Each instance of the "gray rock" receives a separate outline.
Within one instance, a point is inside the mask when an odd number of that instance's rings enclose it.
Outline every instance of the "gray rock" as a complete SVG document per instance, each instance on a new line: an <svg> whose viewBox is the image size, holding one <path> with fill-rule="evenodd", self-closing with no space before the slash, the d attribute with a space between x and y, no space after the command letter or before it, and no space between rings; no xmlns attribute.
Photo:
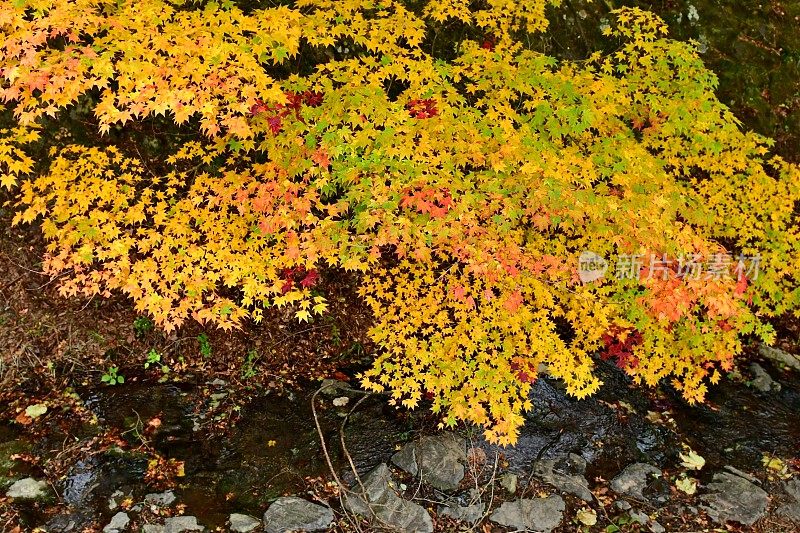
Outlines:
<svg viewBox="0 0 800 533"><path fill-rule="evenodd" d="M433 533L433 522L428 512L418 504L405 500L399 496L391 486L391 472L386 464L380 464L363 478L361 484L356 483L351 489L355 494L346 496L344 502L345 508L350 512L361 515L367 518L376 526L386 526L405 533Z"/></svg>
<svg viewBox="0 0 800 533"><path fill-rule="evenodd" d="M766 492L747 479L728 472L719 472L714 475L713 482L708 485L708 493L700 497L707 505L701 506L709 515L712 519L721 524L730 521L738 522L744 525L750 526L764 515L768 502L768 496Z"/></svg>
<svg viewBox="0 0 800 533"><path fill-rule="evenodd" d="M326 396L334 397L335 396L339 396L354 391L348 383L335 379L325 378L320 385L320 393Z"/></svg>
<svg viewBox="0 0 800 533"><path fill-rule="evenodd" d="M9 488L6 493L7 497L17 500L33 500L42 499L48 496L48 484L44 481L39 481L29 477L14 482Z"/></svg>
<svg viewBox="0 0 800 533"><path fill-rule="evenodd" d="M539 531L547 533L559 525L563 517L565 506L563 499L557 495L551 495L546 498L532 499L522 499L504 503L490 516L490 520L500 525L526 531Z"/></svg>
<svg viewBox="0 0 800 533"><path fill-rule="evenodd" d="M144 498L145 503L159 507L167 507L176 501L176 497L173 492L169 490L161 493L157 493L147 494Z"/></svg>
<svg viewBox="0 0 800 533"><path fill-rule="evenodd" d="M281 497L274 501L266 511L263 518L266 533L283 533L287 531L303 530L311 532L325 530L332 524L335 518L332 510L325 506L319 505L297 497Z"/></svg>
<svg viewBox="0 0 800 533"><path fill-rule="evenodd" d="M627 467L611 481L610 486L613 491L619 494L641 500L645 499L643 492L648 486L653 478L658 478L662 476L662 471L654 466L644 463L633 463Z"/></svg>
<svg viewBox="0 0 800 533"><path fill-rule="evenodd" d="M757 485L761 485L761 481L759 479L752 475L739 469L729 465L725 465L723 469L737 476L745 479Z"/></svg>
<svg viewBox="0 0 800 533"><path fill-rule="evenodd" d="M451 433L443 433L435 436L425 436L414 442L406 444L403 448L392 457L392 462L407 472L415 476L419 475L422 481L440 490L447 491L457 489L465 474L466 450L465 440Z"/></svg>
<svg viewBox="0 0 800 533"><path fill-rule="evenodd" d="M791 498L797 502L800 502L800 478L792 478L784 483L784 488L787 493Z"/></svg>
<svg viewBox="0 0 800 533"><path fill-rule="evenodd" d="M783 350L775 348L762 344L758 348L760 355L777 363L785 365L796 370L800 371L800 358Z"/></svg>
<svg viewBox="0 0 800 533"><path fill-rule="evenodd" d="M478 522L483 518L485 512L486 506L484 503L478 503L467 506L455 505L442 506L438 509L440 515L452 518L473 525Z"/></svg>
<svg viewBox="0 0 800 533"><path fill-rule="evenodd" d="M795 522L800 523L800 503L787 503L779 506L776 512L779 515L787 518Z"/></svg>
<svg viewBox="0 0 800 533"><path fill-rule="evenodd" d="M508 472L506 472L499 477L499 483L502 488L512 495L516 493L518 482L518 475Z"/></svg>
<svg viewBox="0 0 800 533"><path fill-rule="evenodd" d="M118 500L123 499L126 495L120 490L116 490L110 495L108 502L108 511L112 511L116 510L119 506Z"/></svg>
<svg viewBox="0 0 800 533"><path fill-rule="evenodd" d="M125 530L130 521L128 514L123 512L118 512L113 516L111 520L103 529L103 533L118 533Z"/></svg>
<svg viewBox="0 0 800 533"><path fill-rule="evenodd" d="M664 533L666 532L666 528L656 521L651 521L649 525L650 530L654 533Z"/></svg>
<svg viewBox="0 0 800 533"><path fill-rule="evenodd" d="M76 513L72 513L70 514L61 514L54 517L44 526L44 530L48 533L70 533L74 531L79 531L79 525L92 520L90 519L86 519L82 516Z"/></svg>
<svg viewBox="0 0 800 533"><path fill-rule="evenodd" d="M621 511L626 511L631 509L632 507L630 503L624 500L618 500L614 502L615 509L616 508Z"/></svg>
<svg viewBox="0 0 800 533"><path fill-rule="evenodd" d="M551 459L545 459L535 462L533 466L533 473L543 481L566 493L572 494L588 502L593 500L593 496L588 487L588 482L584 476L586 465L585 459L578 455L571 453L567 455L561 455Z"/></svg>
<svg viewBox="0 0 800 533"><path fill-rule="evenodd" d="M781 385L773 380L763 367L757 363L751 363L750 367L750 371L754 378L750 381L750 385L761 392L781 391Z"/></svg>
<svg viewBox="0 0 800 533"><path fill-rule="evenodd" d="M633 522L636 522L642 525L647 525L650 521L650 517L646 513L633 509L631 509L628 514Z"/></svg>
<svg viewBox="0 0 800 533"><path fill-rule="evenodd" d="M178 517L166 518L163 529L163 533L180 533L196 531L203 531L206 529L197 522L197 518L193 516L182 516Z"/></svg>
<svg viewBox="0 0 800 533"><path fill-rule="evenodd" d="M249 515L234 513L229 516L229 530L235 533L248 533L260 527L262 522L258 519Z"/></svg>
<svg viewBox="0 0 800 533"><path fill-rule="evenodd" d="M790 501L779 506L777 510L777 514L796 522L800 522L800 479L794 478L787 481L784 485L784 489L789 496L791 501Z"/></svg>
<svg viewBox="0 0 800 533"><path fill-rule="evenodd" d="M151 524L146 524L142 526L141 533L163 533L165 529L163 525Z"/></svg>

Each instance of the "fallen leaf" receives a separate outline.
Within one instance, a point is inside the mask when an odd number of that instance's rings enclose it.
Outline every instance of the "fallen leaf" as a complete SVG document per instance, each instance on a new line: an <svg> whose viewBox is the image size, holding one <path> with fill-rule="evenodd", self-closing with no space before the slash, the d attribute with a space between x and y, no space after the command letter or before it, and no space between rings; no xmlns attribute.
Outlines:
<svg viewBox="0 0 800 533"><path fill-rule="evenodd" d="M345 396L341 396L343 397L338 397L333 399L332 402L334 406L339 407L343 407L347 405L349 401L349 398Z"/></svg>
<svg viewBox="0 0 800 533"><path fill-rule="evenodd" d="M689 477L682 477L676 480L675 485L677 489L689 495L694 495L697 490L697 480L693 478Z"/></svg>
<svg viewBox="0 0 800 533"><path fill-rule="evenodd" d="M30 425L33 421L31 417L26 414L25 412L20 412L15 419L16 422L22 425Z"/></svg>
<svg viewBox="0 0 800 533"><path fill-rule="evenodd" d="M32 419L35 419L43 415L47 412L48 408L46 404L41 403L28 406L25 411L25 414Z"/></svg>
<svg viewBox="0 0 800 533"><path fill-rule="evenodd" d="M682 461L682 464L685 468L693 470L700 470L704 467L705 463L705 459L703 457L691 450L689 450L687 454L682 453L678 453Z"/></svg>
<svg viewBox="0 0 800 533"><path fill-rule="evenodd" d="M582 508L576 512L576 518L583 524L587 526L594 526L597 522L597 514L593 509L589 508Z"/></svg>

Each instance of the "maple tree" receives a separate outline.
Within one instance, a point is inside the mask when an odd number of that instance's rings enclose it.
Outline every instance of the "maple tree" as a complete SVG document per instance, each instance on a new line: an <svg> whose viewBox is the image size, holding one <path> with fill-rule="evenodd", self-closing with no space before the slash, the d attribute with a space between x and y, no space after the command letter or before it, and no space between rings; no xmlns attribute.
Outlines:
<svg viewBox="0 0 800 533"><path fill-rule="evenodd" d="M560 61L529 49L526 35L547 30L546 8L558 0L300 0L260 10L224 2L170 0L17 0L0 3L0 98L15 124L0 132L0 185L16 192L16 223L38 223L48 243L43 265L65 296L124 293L168 331L192 319L232 329L245 320L261 321L268 306L290 306L300 321L325 311L329 302L314 289L324 268L361 272L359 292L375 313L371 336L381 350L362 383L372 390L390 389L393 401L412 408L428 395L448 426L462 420L484 425L490 441L513 443L528 408L531 383L544 367L580 399L599 389L594 357L612 358L637 382L653 385L668 377L690 402L700 400L741 349L742 335L754 334L770 342L773 334L764 317L798 310L800 169L769 153L770 140L743 130L734 115L715 98L716 76L704 67L693 44L669 40L662 20L637 8L620 9L606 33L614 48L579 61ZM579 255L587 249L609 259L629 254L711 258L725 252L759 256L764 267L757 277L694 278L669 270L658 276L613 277L583 284L577 273ZM168 154L154 165L121 139L143 123L173 133ZM43 132L77 116L94 126L99 135L82 140ZM445 58L432 53L435 37L452 41ZM36 145L50 150L37 166L29 155Z"/></svg>

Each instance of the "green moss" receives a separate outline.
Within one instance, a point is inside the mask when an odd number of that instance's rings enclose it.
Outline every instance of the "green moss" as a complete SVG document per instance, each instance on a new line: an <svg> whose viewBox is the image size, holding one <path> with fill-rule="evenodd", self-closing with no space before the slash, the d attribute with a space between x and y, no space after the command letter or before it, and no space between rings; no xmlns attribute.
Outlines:
<svg viewBox="0 0 800 533"><path fill-rule="evenodd" d="M18 468L22 465L20 462L12 458L15 455L28 451L28 446L22 441L18 440L6 441L0 444L0 489L5 489L15 481L19 476L15 475Z"/></svg>

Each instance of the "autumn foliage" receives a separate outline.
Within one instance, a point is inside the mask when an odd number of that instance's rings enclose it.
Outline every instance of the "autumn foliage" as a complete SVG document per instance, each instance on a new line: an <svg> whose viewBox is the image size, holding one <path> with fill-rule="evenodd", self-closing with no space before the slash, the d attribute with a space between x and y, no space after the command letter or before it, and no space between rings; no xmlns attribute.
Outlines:
<svg viewBox="0 0 800 533"><path fill-rule="evenodd" d="M773 336L763 318L798 309L800 170L769 153L770 140L745 131L714 95L716 77L704 67L693 45L667 39L664 23L644 10L622 9L606 33L611 47L579 62L560 61L528 49L526 35L547 30L546 8L558 0L426 0L300 0L262 9L222 3L176 0L11 0L0 3L0 97L15 123L0 134L0 181L15 194L16 223L38 223L49 244L43 268L58 280L64 296L124 293L169 331L190 319L230 328L249 320L258 322L270 306L288 306L301 321L326 311L328 303L316 288L320 273L342 269L360 273L360 293L375 313L371 337L382 350L362 381L369 389L390 389L394 401L413 408L427 394L447 425L462 420L484 425L488 438L505 444L515 440L532 381L545 368L579 398L599 388L595 358L612 359L636 381L652 385L668 377L690 402L699 400L741 349L742 335ZM627 255L712 258L724 253L761 257L759 276L690 277L669 269L659 276L613 276L583 284L578 276L578 257L588 249L610 260ZM149 129L167 132L172 140L161 160L143 159L132 140ZM94 129L95 135L52 134L75 116ZM434 53L433 36L450 41L444 53ZM34 161L30 153L43 147L49 154Z"/></svg>

